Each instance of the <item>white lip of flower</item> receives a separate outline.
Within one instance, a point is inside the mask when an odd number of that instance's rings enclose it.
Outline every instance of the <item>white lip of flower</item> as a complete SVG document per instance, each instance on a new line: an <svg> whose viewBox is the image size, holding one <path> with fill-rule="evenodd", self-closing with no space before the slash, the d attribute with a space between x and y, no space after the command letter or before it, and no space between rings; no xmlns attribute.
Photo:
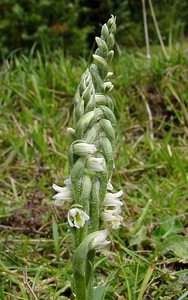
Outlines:
<svg viewBox="0 0 188 300"><path fill-rule="evenodd" d="M58 193L56 194L52 197L55 201L54 200L54 205L58 206L62 206L66 200L67 201L69 202L73 200L72 195L72 191L70 187L69 186L63 187L61 187L55 184L54 185L53 183L52 188Z"/></svg>
<svg viewBox="0 0 188 300"><path fill-rule="evenodd" d="M99 231L98 231L92 234L96 234L95 235L90 244L91 249L92 249L96 250L104 247L110 243L112 242L106 240L107 237L109 233L108 229L103 230Z"/></svg>
<svg viewBox="0 0 188 300"><path fill-rule="evenodd" d="M122 220L123 220L122 216L119 215L120 211L121 212L120 208L117 208L113 210L105 210L103 214L104 221L106 222L110 222L112 226L113 229L118 229L121 224Z"/></svg>
<svg viewBox="0 0 188 300"><path fill-rule="evenodd" d="M123 205L122 201L119 200L119 198L123 195L123 191L122 190L118 191L120 192L114 193L107 192L105 196L104 202L104 206L113 206L118 207Z"/></svg>
<svg viewBox="0 0 188 300"><path fill-rule="evenodd" d="M94 144L90 144L86 143L82 142L84 143L75 143L77 144L73 145L74 153L78 155L83 156L91 154L91 155L95 153L97 150L96 146Z"/></svg>
<svg viewBox="0 0 188 300"><path fill-rule="evenodd" d="M87 168L93 171L98 172L104 171L105 167L105 163L103 158L89 157L87 161Z"/></svg>
<svg viewBox="0 0 188 300"><path fill-rule="evenodd" d="M86 224L84 223L89 220L89 216L82 210L77 208L73 208L69 210L68 215L68 222L71 227L81 228L82 227Z"/></svg>

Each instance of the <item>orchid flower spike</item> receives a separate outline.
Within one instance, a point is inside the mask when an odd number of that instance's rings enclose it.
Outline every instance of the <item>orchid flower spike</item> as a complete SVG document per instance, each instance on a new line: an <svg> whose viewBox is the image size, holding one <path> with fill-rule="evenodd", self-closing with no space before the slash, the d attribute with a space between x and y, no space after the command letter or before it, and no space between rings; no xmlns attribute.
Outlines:
<svg viewBox="0 0 188 300"><path fill-rule="evenodd" d="M79 228L83 227L88 220L89 220L89 216L82 210L78 208L73 208L69 210L68 215L68 222L70 226L70 227L74 227Z"/></svg>
<svg viewBox="0 0 188 300"><path fill-rule="evenodd" d="M108 64L112 60L114 53L113 49L115 42L114 34L116 30L116 18L112 15L107 23L102 26L101 32L101 36L96 38L97 48L93 56L93 62L83 74L74 97L74 128L69 128L68 131L72 138L72 143L69 151L70 177L64 181L66 187L59 187L53 183L53 189L58 193L53 197L55 200L54 204L59 206L64 204L65 201L72 202L73 199L73 204L68 212L68 224L73 228L72 232L75 240L75 251L73 259L74 281L76 297L77 300L86 300L94 299L93 281L94 275L94 251L104 247L110 243L107 239L108 233L108 229L101 230L100 224L101 217L115 229L119 227L123 219L120 215L120 208L123 204L120 199L124 191L112 193L113 189L111 182L112 172L115 167L114 162L116 138L116 118L114 112L114 105L113 100L108 93L113 89L113 85L110 80L111 73ZM105 208L103 212L102 206Z"/></svg>

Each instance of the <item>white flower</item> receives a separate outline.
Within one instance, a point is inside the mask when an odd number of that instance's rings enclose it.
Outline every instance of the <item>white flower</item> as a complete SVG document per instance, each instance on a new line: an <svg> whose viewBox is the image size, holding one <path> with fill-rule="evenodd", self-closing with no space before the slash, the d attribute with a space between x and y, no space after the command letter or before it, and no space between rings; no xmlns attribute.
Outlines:
<svg viewBox="0 0 188 300"><path fill-rule="evenodd" d="M105 81L103 85L105 92L108 92L112 90L113 88L113 84L109 81L106 82Z"/></svg>
<svg viewBox="0 0 188 300"><path fill-rule="evenodd" d="M104 158L89 157L87 161L87 165L88 169L91 169L92 171L99 172L104 171L105 165Z"/></svg>
<svg viewBox="0 0 188 300"><path fill-rule="evenodd" d="M123 205L122 201L119 200L119 198L123 195L123 191L121 189L119 192L115 193L107 192L105 196L104 202L104 206L113 206L118 207Z"/></svg>
<svg viewBox="0 0 188 300"><path fill-rule="evenodd" d="M104 247L110 243L111 242L106 240L106 239L108 235L109 232L108 229L104 229L106 230L97 231L91 234L95 235L94 236L90 244L91 249L96 250L101 248Z"/></svg>
<svg viewBox="0 0 188 300"><path fill-rule="evenodd" d="M113 191L111 190L113 190L113 187L110 181L108 181L107 186L107 190Z"/></svg>
<svg viewBox="0 0 188 300"><path fill-rule="evenodd" d="M81 228L82 227L86 224L84 223L89 220L89 216L83 211L81 209L75 208L73 208L69 210L68 215L68 222L71 227Z"/></svg>
<svg viewBox="0 0 188 300"><path fill-rule="evenodd" d="M72 195L72 191L70 187L71 186L61 187L55 184L53 184L52 187L57 193L57 194L53 196L54 201L54 205L58 206L62 206L66 200L67 201L69 202L73 200Z"/></svg>
<svg viewBox="0 0 188 300"><path fill-rule="evenodd" d="M113 76L113 72L108 72L107 74L107 78L112 77Z"/></svg>
<svg viewBox="0 0 188 300"><path fill-rule="evenodd" d="M90 155L94 154L97 150L96 146L94 144L90 144L86 143L82 142L84 143L77 143L73 145L74 153L80 156Z"/></svg>
<svg viewBox="0 0 188 300"><path fill-rule="evenodd" d="M121 212L120 208L117 208L113 210L105 210L103 214L104 221L106 222L110 222L112 226L113 229L118 229L121 224L122 220L123 220L122 216L119 215L120 211Z"/></svg>

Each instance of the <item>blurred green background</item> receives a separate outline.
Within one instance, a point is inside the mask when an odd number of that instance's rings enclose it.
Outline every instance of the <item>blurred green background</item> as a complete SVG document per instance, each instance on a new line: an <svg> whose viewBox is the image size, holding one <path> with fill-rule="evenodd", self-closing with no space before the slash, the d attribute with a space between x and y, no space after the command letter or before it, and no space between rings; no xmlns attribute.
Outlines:
<svg viewBox="0 0 188 300"><path fill-rule="evenodd" d="M127 0L123 1L115 0L94 1L80 0L75 1L61 0L57 1L49 0L22 0L18 1L12 0L1 0L0 21L0 45L1 59L7 58L8 55L14 51L27 53L34 44L37 49L46 49L47 47L51 50L56 49L60 47L64 49L65 54L70 54L76 57L81 56L88 55L89 51L94 45L94 37L100 32L100 25L104 23L112 13L118 17L117 20L118 29L117 36L117 43L119 46L134 47L139 47L145 44L144 37L143 18L141 1L135 0ZM158 23L164 39L166 43L170 40L176 41L182 38L188 34L188 0L154 0L153 3ZM146 2L146 6L148 17L149 36L152 44L158 44L156 32L152 19L148 3Z"/></svg>

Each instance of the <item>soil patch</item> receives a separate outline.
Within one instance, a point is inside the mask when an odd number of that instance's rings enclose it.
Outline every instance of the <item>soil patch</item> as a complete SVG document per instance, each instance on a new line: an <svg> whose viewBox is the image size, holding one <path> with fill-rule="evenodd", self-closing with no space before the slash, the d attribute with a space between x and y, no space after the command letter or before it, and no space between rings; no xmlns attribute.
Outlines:
<svg viewBox="0 0 188 300"><path fill-rule="evenodd" d="M14 232L23 233L33 237L40 236L47 236L51 235L51 217L52 211L51 207L45 204L42 204L42 200L44 199L44 195L41 191L37 190L31 197L28 197L28 202L14 212L15 213L9 218L3 221L0 225L0 231L10 231Z"/></svg>

